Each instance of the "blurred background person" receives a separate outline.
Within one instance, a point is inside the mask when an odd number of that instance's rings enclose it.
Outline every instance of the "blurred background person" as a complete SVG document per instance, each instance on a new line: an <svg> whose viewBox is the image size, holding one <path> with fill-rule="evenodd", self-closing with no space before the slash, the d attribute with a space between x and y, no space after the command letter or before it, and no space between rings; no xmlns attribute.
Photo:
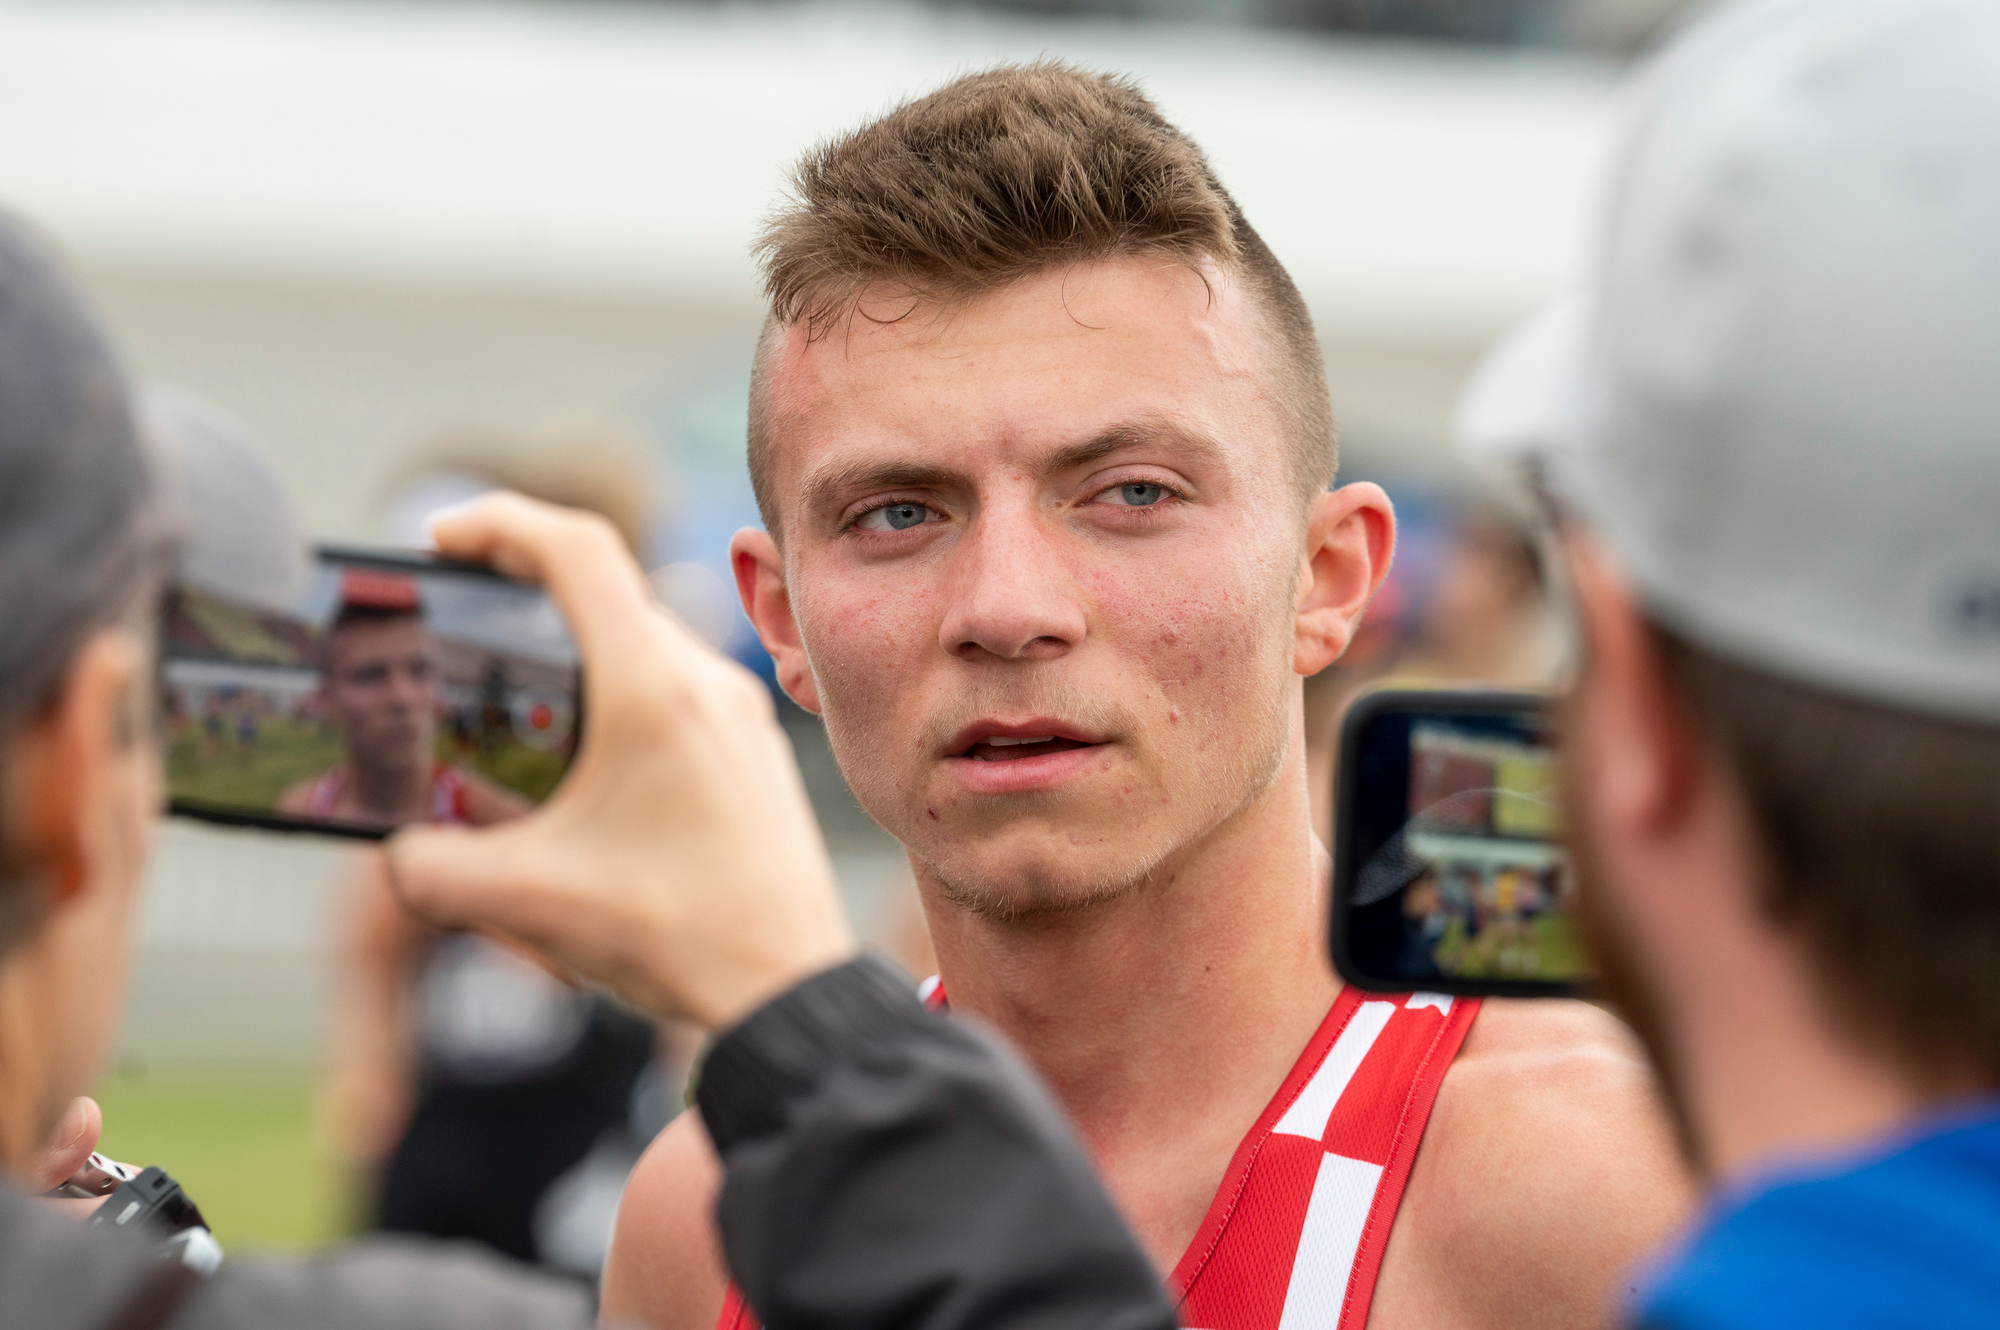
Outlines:
<svg viewBox="0 0 2000 1330"><path fill-rule="evenodd" d="M1457 504L1450 515L1444 556L1415 612L1413 630L1402 651L1388 660L1380 675L1388 679L1482 682L1501 687L1538 687L1551 683L1558 659L1535 530L1526 514L1511 511L1498 500L1481 495Z"/></svg>
<svg viewBox="0 0 2000 1330"><path fill-rule="evenodd" d="M680 1108L693 1035L659 1028L606 997L575 989L524 956L471 934L442 934L418 924L398 905L372 849L356 860L346 891L326 1109L331 1140L360 1177L369 1228L477 1241L507 1255L594 1282L606 1249L620 1189L639 1152ZM388 499L382 536L393 545L421 545L431 513L496 488L510 489L608 516L635 555L652 543L651 477L630 444L606 428L582 427L539 435L459 437L439 446L435 462L415 469ZM463 821L433 801L424 821Z"/></svg>

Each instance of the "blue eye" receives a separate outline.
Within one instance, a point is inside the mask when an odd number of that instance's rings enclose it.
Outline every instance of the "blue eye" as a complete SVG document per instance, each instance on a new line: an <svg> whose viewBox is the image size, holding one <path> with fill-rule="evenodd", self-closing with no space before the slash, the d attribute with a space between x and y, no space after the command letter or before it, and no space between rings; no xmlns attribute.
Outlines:
<svg viewBox="0 0 2000 1330"><path fill-rule="evenodd" d="M1158 504L1168 493L1161 484L1146 482L1129 482L1116 487L1120 500L1125 506L1142 507Z"/></svg>
<svg viewBox="0 0 2000 1330"><path fill-rule="evenodd" d="M922 524L933 517L932 511L925 505L913 502L898 502L875 509L865 514L856 524L864 529L879 531L895 531L906 530Z"/></svg>

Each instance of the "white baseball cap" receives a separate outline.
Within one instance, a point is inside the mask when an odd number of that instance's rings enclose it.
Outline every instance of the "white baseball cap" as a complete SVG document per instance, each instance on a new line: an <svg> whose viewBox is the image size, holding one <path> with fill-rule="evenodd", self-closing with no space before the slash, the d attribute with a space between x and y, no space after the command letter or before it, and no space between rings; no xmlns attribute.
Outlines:
<svg viewBox="0 0 2000 1330"><path fill-rule="evenodd" d="M1553 484L1615 552L1660 624L1720 655L1790 678L1907 709L2000 722L2000 4L1992 0L1756 0L1719 10L1668 47L1648 74L1621 164L1591 289L1550 309L1495 348L1460 404L1459 439L1468 452L1542 456Z"/></svg>

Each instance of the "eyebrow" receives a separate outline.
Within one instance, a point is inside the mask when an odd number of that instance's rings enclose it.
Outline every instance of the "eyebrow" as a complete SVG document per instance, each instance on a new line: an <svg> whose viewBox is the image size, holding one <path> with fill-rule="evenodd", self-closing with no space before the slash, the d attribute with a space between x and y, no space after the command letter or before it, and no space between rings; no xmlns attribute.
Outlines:
<svg viewBox="0 0 2000 1330"><path fill-rule="evenodd" d="M1140 446L1165 444L1205 461L1220 457L1222 447L1209 436L1163 417L1142 417L1116 424L1082 441L1059 448L1040 460L1036 468L1042 476L1082 468ZM838 495L850 492L893 489L939 489L966 482L963 470L944 465L898 461L862 462L831 464L807 476L801 486L802 506L809 510Z"/></svg>
<svg viewBox="0 0 2000 1330"><path fill-rule="evenodd" d="M1044 460L1041 470L1046 474L1079 468L1103 461L1121 452L1140 446L1165 444L1203 460L1214 460L1222 454L1219 444L1209 436L1164 417L1148 416L1116 424L1085 441L1059 449Z"/></svg>
<svg viewBox="0 0 2000 1330"><path fill-rule="evenodd" d="M826 467L809 475L801 485L802 505L809 511L830 498L847 492L889 489L929 489L942 488L964 480L963 473L953 468L931 464L895 462L857 462Z"/></svg>

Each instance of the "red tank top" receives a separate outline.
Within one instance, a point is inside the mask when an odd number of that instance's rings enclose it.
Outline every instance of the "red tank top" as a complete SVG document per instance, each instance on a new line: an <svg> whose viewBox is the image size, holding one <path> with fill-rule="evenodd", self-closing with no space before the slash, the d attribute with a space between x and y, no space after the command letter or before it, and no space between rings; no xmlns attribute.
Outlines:
<svg viewBox="0 0 2000 1330"><path fill-rule="evenodd" d="M460 768L439 762L434 768L427 820L433 823L452 824L467 822L466 803L467 781ZM331 816L348 780L348 768L343 764L324 773L314 781L308 792L306 813L324 818Z"/></svg>
<svg viewBox="0 0 2000 1330"><path fill-rule="evenodd" d="M1182 1325L1207 1330L1362 1330L1366 1322L1381 1258L1437 1092L1479 1009L1479 1000L1431 994L1375 995L1344 988L1276 1094L1233 1155L1216 1197L1170 1279ZM716 1330L759 1330L755 1315L732 1282ZM926 1000L937 1001L934 984L926 984Z"/></svg>

